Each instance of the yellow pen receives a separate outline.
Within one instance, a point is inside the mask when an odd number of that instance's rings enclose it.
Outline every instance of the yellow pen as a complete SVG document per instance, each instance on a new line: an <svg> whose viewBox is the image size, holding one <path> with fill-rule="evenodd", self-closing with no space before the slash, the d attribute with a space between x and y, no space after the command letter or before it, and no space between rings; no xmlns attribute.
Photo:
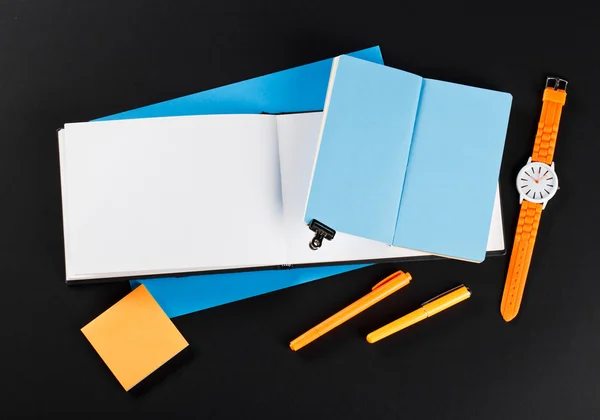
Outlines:
<svg viewBox="0 0 600 420"><path fill-rule="evenodd" d="M412 325L436 314L467 299L471 296L471 292L465 285L461 285L426 302L418 309L374 331L367 335L367 342L374 343Z"/></svg>

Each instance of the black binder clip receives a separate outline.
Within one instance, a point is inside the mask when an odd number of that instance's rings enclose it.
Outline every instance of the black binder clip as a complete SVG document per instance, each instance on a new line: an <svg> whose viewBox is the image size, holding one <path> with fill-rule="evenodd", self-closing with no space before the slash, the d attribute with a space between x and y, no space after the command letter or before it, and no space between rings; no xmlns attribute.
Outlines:
<svg viewBox="0 0 600 420"><path fill-rule="evenodd" d="M336 231L332 229L315 219L313 219L309 225L309 229L315 233L314 237L309 244L309 246L312 250L316 250L321 247L324 238L330 241L334 238Z"/></svg>

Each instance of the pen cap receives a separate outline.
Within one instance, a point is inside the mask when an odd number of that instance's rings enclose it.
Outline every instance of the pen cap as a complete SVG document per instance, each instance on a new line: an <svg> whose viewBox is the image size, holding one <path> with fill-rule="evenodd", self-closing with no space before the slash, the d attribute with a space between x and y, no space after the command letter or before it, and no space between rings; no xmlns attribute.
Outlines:
<svg viewBox="0 0 600 420"><path fill-rule="evenodd" d="M408 283L411 279L412 281L412 275L411 277L410 273L399 270L393 273L382 280L372 287L372 290L375 290L385 285L392 281L396 280L404 283L404 282Z"/></svg>
<svg viewBox="0 0 600 420"><path fill-rule="evenodd" d="M423 310L426 312L428 317L432 316L467 299L471 296L471 292L464 284L450 290L427 302L422 305Z"/></svg>

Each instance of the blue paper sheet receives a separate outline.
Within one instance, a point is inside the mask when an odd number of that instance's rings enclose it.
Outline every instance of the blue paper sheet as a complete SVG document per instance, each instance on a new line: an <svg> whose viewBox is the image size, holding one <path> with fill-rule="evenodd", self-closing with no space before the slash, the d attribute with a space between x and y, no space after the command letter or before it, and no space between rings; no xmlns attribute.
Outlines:
<svg viewBox="0 0 600 420"><path fill-rule="evenodd" d="M274 113L315 111L323 109L332 61L333 58L317 62L171 100L102 118L99 120L108 120L190 115L215 114L255 113L267 112ZM174 317L213 307L360 268L367 265L351 265L314 267L191 276L176 278L142 279L129 282L133 288L143 283L169 316ZM378 46L348 54L375 63L384 63Z"/></svg>
<svg viewBox="0 0 600 420"><path fill-rule="evenodd" d="M133 289L143 283L162 308L171 318L190 313L263 294L364 267L367 265L344 265L342 266L331 266L254 271L233 273L200 275L175 278L161 278L149 280L134 280L130 282Z"/></svg>

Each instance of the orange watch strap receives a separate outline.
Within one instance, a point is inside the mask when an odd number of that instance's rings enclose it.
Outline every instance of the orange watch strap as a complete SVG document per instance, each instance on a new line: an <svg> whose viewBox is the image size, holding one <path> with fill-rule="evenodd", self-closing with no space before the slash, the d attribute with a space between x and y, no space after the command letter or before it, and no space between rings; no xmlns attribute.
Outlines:
<svg viewBox="0 0 600 420"><path fill-rule="evenodd" d="M532 203L528 201L523 201L521 206L515 238L510 262L501 304L501 314L505 321L509 322L517 315L521 302L538 230L543 204Z"/></svg>
<svg viewBox="0 0 600 420"><path fill-rule="evenodd" d="M551 87L547 87L544 92L542 110L535 139L534 147L532 155L532 161L545 163L549 165L552 163L562 110L566 100L566 90L557 90Z"/></svg>
<svg viewBox="0 0 600 420"><path fill-rule="evenodd" d="M518 313L522 299L540 221L543 204L534 203L524 200L522 203L510 262L501 304L501 313L506 322L510 322ZM566 100L566 81L558 78L547 78L547 88L544 91L542 109L535 140L531 161L544 163L548 165L552 164L562 110ZM549 86L550 82L555 82L553 87ZM564 83L564 90L558 87Z"/></svg>

